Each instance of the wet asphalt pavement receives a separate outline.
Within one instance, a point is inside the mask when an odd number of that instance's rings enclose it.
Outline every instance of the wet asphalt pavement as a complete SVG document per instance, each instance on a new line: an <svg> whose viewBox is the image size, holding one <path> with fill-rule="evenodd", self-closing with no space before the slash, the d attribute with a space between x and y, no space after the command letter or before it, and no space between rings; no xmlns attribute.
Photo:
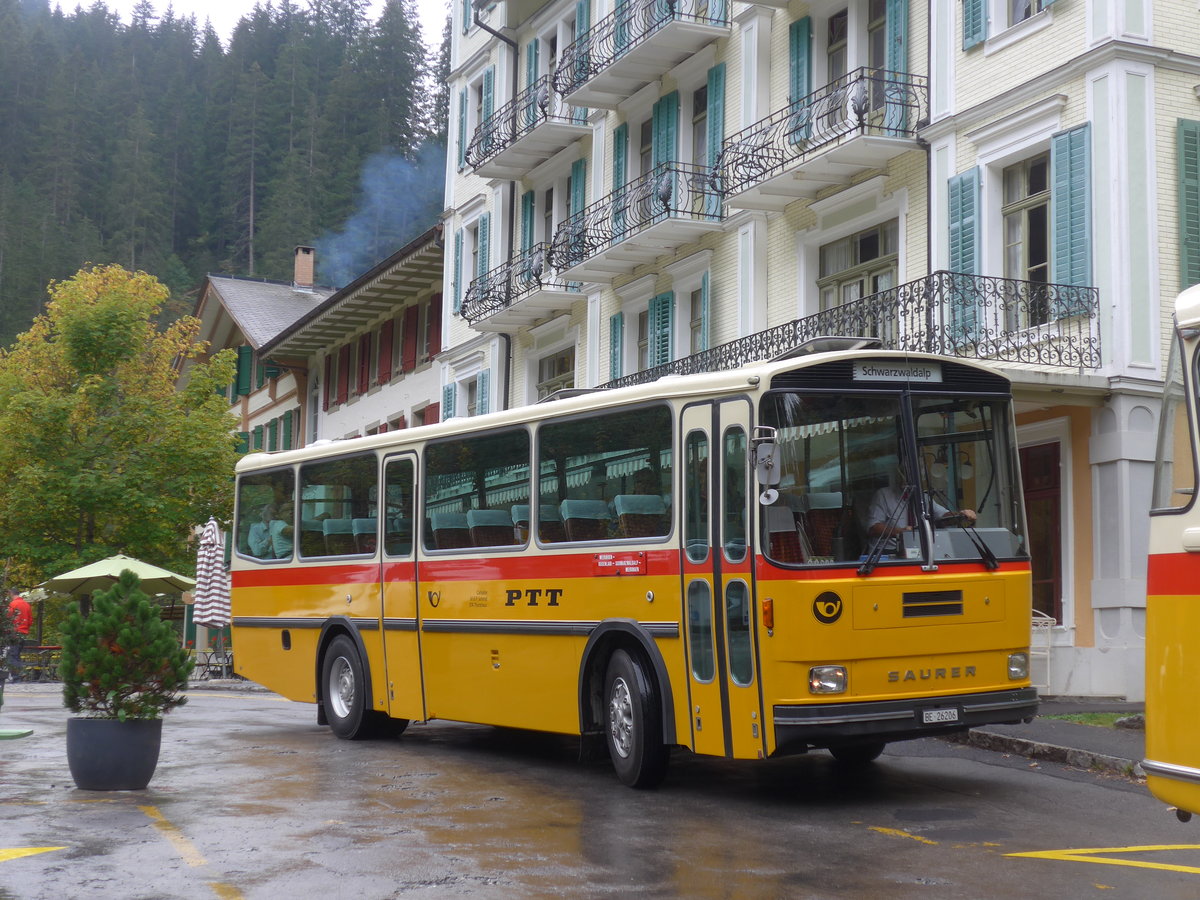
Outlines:
<svg viewBox="0 0 1200 900"><path fill-rule="evenodd" d="M841 769L824 753L762 763L699 759L677 751L663 789L642 793L619 786L606 763L579 763L571 739L450 723L414 726L399 740L345 743L315 724L314 708L266 693L213 686L167 717L159 769L148 791L105 794L75 790L65 761L65 713L54 685L20 685L7 689L0 728L33 728L32 737L0 743L0 898L198 898L619 897L943 897L1200 897L1200 829L1177 824L1136 780L937 740L895 744L866 772Z"/></svg>

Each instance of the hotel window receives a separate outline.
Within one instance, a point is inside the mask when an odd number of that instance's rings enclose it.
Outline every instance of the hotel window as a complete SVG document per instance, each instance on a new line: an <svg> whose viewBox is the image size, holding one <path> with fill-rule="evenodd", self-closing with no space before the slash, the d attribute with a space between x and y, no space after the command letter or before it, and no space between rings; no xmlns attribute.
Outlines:
<svg viewBox="0 0 1200 900"><path fill-rule="evenodd" d="M1050 251L1050 226L1049 213L1050 201L1049 154L1043 154L1005 168L1003 172L1003 193L1004 273L1006 278L1041 284L1049 283ZM1048 297L1045 293L1033 291L1024 309L1010 311L1009 327L1028 327L1049 321Z"/></svg>
<svg viewBox="0 0 1200 900"><path fill-rule="evenodd" d="M822 246L819 252L819 287L822 310L830 309L891 288L896 284L898 265L898 220L894 219Z"/></svg>
<svg viewBox="0 0 1200 900"><path fill-rule="evenodd" d="M570 347L540 359L538 365L537 396L539 400L558 390L574 387L575 355L575 347Z"/></svg>

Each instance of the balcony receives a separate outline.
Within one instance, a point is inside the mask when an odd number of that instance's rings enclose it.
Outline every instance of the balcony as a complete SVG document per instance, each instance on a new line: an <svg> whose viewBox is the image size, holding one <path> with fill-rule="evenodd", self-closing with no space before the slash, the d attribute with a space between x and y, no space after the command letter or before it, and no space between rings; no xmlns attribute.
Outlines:
<svg viewBox="0 0 1200 900"><path fill-rule="evenodd" d="M569 310L571 305L582 297L577 288L552 274L547 265L549 244L539 243L472 282L469 287L461 311L472 327L478 331L511 333L562 311Z"/></svg>
<svg viewBox="0 0 1200 900"><path fill-rule="evenodd" d="M570 103L577 106L615 109L619 103L713 41L731 33L729 0L628 0L619 4L617 10L596 24L564 49L555 78L555 89Z"/></svg>
<svg viewBox="0 0 1200 900"><path fill-rule="evenodd" d="M878 337L886 350L936 353L960 358L1007 364L1012 368L1042 369L1047 368L1097 369L1101 363L1098 289L937 271L924 278L721 345L602 385L607 388L651 382L664 375L730 370L749 363L776 358L810 339L826 336Z"/></svg>
<svg viewBox="0 0 1200 900"><path fill-rule="evenodd" d="M467 162L478 175L489 178L520 179L531 169L589 132L584 110L570 106L554 91L551 75L544 75L478 127L466 151Z"/></svg>
<svg viewBox="0 0 1200 900"><path fill-rule="evenodd" d="M608 282L700 238L704 234L721 229L722 213L721 198L709 169L680 163L664 163L567 219L558 227L550 249L550 262L561 276L577 281Z"/></svg>
<svg viewBox="0 0 1200 900"><path fill-rule="evenodd" d="M928 118L928 81L922 76L862 68L847 75L736 134L725 139L719 161L725 197L731 208L780 210L799 198L812 198L823 188L845 184L862 171L881 168L898 155L917 148L917 130Z"/></svg>

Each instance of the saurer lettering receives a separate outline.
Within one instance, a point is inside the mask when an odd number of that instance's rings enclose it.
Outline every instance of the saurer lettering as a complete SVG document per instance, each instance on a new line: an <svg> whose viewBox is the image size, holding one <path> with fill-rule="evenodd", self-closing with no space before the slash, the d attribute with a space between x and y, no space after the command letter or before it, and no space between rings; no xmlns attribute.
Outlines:
<svg viewBox="0 0 1200 900"><path fill-rule="evenodd" d="M969 678L976 676L976 666L956 667L947 668L925 669L897 671L888 672L888 682Z"/></svg>

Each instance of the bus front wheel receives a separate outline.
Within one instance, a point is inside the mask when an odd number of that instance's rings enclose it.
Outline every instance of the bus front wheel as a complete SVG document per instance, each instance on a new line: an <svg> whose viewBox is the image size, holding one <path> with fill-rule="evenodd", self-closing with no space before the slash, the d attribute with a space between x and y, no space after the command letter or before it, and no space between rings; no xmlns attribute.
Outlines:
<svg viewBox="0 0 1200 900"><path fill-rule="evenodd" d="M374 720L366 706L364 669L356 647L346 635L338 635L330 644L325 656L322 668L322 682L324 689L324 702L326 717L334 734L343 739L355 740L367 737L373 732Z"/></svg>
<svg viewBox="0 0 1200 900"><path fill-rule="evenodd" d="M652 788L660 784L666 774L669 752L662 740L661 704L657 689L640 662L624 650L617 650L609 660L605 682L606 713L605 728L610 757L619 780L628 786L636 788Z"/></svg>

